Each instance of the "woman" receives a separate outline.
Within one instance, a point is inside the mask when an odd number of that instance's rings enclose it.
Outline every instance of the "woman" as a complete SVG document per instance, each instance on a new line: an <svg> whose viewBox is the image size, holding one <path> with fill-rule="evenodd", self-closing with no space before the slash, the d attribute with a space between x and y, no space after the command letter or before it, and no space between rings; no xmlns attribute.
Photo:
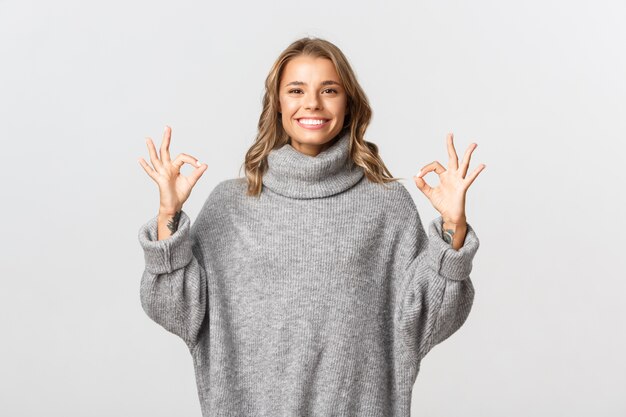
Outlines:
<svg viewBox="0 0 626 417"><path fill-rule="evenodd" d="M160 213L140 228L139 239L144 251L146 266L141 282L141 302L147 316L184 340L192 355L203 416L410 416L411 391L422 359L431 348L453 334L467 319L475 293L469 274L480 241L466 220L464 208L466 190L485 165L466 176L473 147L469 148L459 166L451 135L446 139L450 158L447 170L436 161L423 167L413 181L442 215L430 224L428 237L407 188L392 177L379 156L377 146L362 139L372 115L367 99L343 53L334 45L322 39L303 38L291 44L278 58L267 79L257 138L245 157L246 177L221 181L207 198L193 226L181 207L207 166L186 153L170 160L169 149L171 130L166 128L158 157L152 140L147 139L152 167L141 159L141 165L160 188ZM440 186L431 189L422 177L430 170L439 174ZM179 173L184 163L197 166L188 178Z"/></svg>

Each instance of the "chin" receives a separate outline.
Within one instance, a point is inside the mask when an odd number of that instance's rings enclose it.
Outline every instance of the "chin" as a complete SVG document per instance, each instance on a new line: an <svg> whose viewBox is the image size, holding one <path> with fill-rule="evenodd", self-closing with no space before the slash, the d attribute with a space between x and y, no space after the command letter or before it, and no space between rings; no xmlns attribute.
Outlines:
<svg viewBox="0 0 626 417"><path fill-rule="evenodd" d="M318 145L326 143L336 137L341 131L334 132L326 131L305 131L301 128L297 127L294 133L288 132L289 136L301 143L312 144L318 144Z"/></svg>

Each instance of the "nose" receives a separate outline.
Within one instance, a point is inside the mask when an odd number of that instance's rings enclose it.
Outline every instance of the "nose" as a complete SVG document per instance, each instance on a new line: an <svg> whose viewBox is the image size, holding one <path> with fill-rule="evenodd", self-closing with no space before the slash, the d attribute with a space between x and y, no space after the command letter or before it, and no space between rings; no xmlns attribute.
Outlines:
<svg viewBox="0 0 626 417"><path fill-rule="evenodd" d="M314 109L319 110L320 108L320 101L317 95L318 94L313 93L308 95L305 102L305 109L310 110L310 109Z"/></svg>

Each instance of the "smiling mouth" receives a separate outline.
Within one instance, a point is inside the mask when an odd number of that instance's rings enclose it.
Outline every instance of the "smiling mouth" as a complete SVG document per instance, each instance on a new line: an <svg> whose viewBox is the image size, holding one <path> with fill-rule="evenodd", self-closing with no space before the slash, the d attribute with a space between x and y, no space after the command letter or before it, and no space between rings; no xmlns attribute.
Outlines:
<svg viewBox="0 0 626 417"><path fill-rule="evenodd" d="M326 126L330 120L331 119L314 119L304 118L303 118L296 119L297 122L300 127L311 130L319 129L322 127Z"/></svg>

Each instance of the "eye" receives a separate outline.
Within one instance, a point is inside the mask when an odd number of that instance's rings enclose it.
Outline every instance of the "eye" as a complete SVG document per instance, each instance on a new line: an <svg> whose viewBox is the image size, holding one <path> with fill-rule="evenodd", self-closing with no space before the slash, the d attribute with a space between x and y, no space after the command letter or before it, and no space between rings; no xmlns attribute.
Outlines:
<svg viewBox="0 0 626 417"><path fill-rule="evenodd" d="M302 91L301 89L296 89L298 88L289 90L288 91L289 94L297 92ZM337 89L329 88L322 91L330 91L336 93L338 93Z"/></svg>

